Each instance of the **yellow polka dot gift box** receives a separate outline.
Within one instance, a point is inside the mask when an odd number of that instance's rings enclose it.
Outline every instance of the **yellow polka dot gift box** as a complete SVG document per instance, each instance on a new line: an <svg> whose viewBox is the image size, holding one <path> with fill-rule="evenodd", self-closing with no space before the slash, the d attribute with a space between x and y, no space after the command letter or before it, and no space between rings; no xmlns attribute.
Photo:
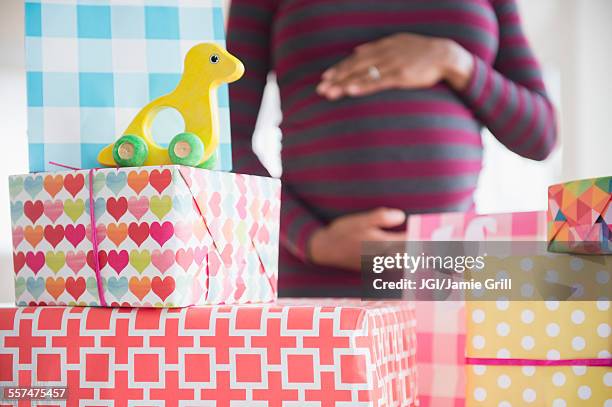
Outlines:
<svg viewBox="0 0 612 407"><path fill-rule="evenodd" d="M611 334L612 314L609 301L472 301L467 303L467 406L551 406L555 407L592 406L612 407L612 338Z"/></svg>

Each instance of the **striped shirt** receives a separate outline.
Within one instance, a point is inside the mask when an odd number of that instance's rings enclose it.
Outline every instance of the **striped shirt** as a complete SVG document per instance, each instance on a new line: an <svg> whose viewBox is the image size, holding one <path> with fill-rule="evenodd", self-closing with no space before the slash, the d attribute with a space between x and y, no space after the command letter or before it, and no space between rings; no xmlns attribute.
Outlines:
<svg viewBox="0 0 612 407"><path fill-rule="evenodd" d="M553 109L546 95L539 67L523 33L516 3L510 0L232 0L228 25L227 48L244 62L246 69L244 78L230 86L232 134L235 170L244 173L267 174L252 150L251 141L268 72L274 71L279 85L283 118L281 125L282 136L283 191L281 217L281 258L279 287L282 293L307 295L307 286L319 290L323 284L333 293L357 282L357 274L308 265L306 253L308 239L315 230L339 216L383 206L402 209L409 213L463 211L473 207L473 196L482 164L481 128L485 126L511 151L533 160L542 160L550 153L556 138ZM387 90L368 96L328 101L314 92L323 71L351 54L355 46L397 33L406 32L453 39L474 55L475 64L468 86L461 92L453 91L445 82L420 90Z"/></svg>

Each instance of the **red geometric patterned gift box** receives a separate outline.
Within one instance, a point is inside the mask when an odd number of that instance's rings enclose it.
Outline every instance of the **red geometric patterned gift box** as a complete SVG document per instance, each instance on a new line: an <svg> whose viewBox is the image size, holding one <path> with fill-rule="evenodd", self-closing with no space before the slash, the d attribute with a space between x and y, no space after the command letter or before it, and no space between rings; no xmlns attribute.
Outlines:
<svg viewBox="0 0 612 407"><path fill-rule="evenodd" d="M305 300L287 299L274 304L196 307L179 309L124 309L77 307L46 307L0 308L0 386L68 386L68 398L65 402L44 406L117 406L142 406L316 406L416 406L414 307L407 303L361 302L357 300Z"/></svg>

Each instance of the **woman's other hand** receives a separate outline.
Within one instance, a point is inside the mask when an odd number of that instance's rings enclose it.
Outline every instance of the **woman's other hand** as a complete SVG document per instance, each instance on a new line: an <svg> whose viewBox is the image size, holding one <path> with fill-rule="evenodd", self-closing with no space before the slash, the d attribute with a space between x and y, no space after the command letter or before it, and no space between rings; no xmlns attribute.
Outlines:
<svg viewBox="0 0 612 407"><path fill-rule="evenodd" d="M430 87L445 79L455 90L461 90L467 86L473 67L473 59L471 54L453 40L407 33L399 33L356 47L352 55L325 71L316 92L328 99L333 100L346 96L361 96L387 89L410 89Z"/></svg>
<svg viewBox="0 0 612 407"><path fill-rule="evenodd" d="M404 223L406 217L403 211L397 209L379 208L368 212L348 215L337 218L327 226L319 229L312 236L309 243L310 259L313 263L326 266L330 266L358 271L361 267L361 242L390 241L400 241L405 240L405 233L385 231L384 229L396 227Z"/></svg>

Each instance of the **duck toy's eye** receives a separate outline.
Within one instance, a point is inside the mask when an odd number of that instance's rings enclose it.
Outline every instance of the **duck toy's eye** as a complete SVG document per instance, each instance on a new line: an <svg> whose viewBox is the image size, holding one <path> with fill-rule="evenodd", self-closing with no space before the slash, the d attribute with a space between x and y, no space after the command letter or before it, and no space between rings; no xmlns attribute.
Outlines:
<svg viewBox="0 0 612 407"><path fill-rule="evenodd" d="M220 59L218 55L216 54L212 54L210 57L210 61L212 64L216 64L218 63Z"/></svg>

